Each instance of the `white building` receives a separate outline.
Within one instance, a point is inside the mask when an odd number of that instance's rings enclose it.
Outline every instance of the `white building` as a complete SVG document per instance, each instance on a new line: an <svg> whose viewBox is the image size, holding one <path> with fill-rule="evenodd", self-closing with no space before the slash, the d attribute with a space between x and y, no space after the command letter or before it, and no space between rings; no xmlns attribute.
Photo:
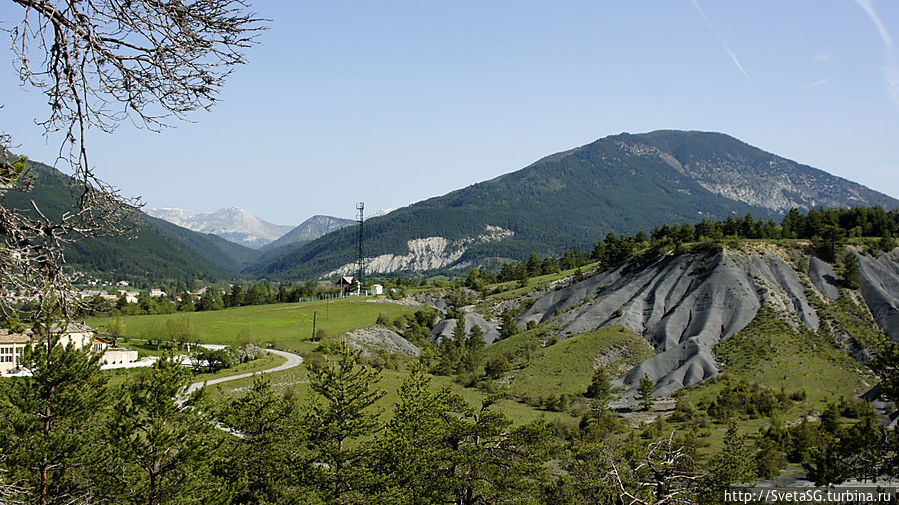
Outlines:
<svg viewBox="0 0 899 505"><path fill-rule="evenodd" d="M22 354L25 348L31 341L31 337L26 334L13 333L5 329L0 329L0 373L17 368L20 364Z"/></svg>
<svg viewBox="0 0 899 505"><path fill-rule="evenodd" d="M78 350L88 346L92 352L103 353L100 364L109 364L128 363L137 361L138 357L137 351L118 347L110 347L106 339L96 334L94 329L82 323L69 323L61 333L61 326L56 326L53 331L59 334L57 343L66 346L71 346ZM20 333L13 333L4 329L0 329L0 373L19 368L24 350L28 345L35 346L34 333L30 330Z"/></svg>

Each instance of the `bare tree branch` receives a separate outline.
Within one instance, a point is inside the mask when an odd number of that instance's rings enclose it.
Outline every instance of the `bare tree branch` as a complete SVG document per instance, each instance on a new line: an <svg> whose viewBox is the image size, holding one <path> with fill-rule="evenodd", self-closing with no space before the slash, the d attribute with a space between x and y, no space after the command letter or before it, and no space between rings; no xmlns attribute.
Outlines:
<svg viewBox="0 0 899 505"><path fill-rule="evenodd" d="M12 209L4 205L4 197L10 190L23 191L30 189L21 159L11 155L9 135L0 135L0 291L29 290L66 307L71 300L69 284L62 267L65 262L63 247L75 239L106 234L121 234L130 230L130 216L141 202L124 198L118 190L98 178L89 160L86 139L91 129L111 134L122 121L131 120L135 125L156 131L178 120L187 120L188 112L211 109L233 67L246 62L243 51L256 43L265 21L248 12L248 5L241 0L9 0L23 9L20 21L0 28L9 33L9 42L22 86L40 89L48 99L49 115L37 121L47 134L62 133L63 139L56 162L66 165L76 182L71 186L78 202L74 210L56 219L48 217L32 202L32 209ZM10 309L0 296L0 313Z"/></svg>

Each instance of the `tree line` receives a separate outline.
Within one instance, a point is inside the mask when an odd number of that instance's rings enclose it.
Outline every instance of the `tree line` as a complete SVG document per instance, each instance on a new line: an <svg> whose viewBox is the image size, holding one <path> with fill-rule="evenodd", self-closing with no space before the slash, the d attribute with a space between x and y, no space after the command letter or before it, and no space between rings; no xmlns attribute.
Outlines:
<svg viewBox="0 0 899 505"><path fill-rule="evenodd" d="M378 388L381 372L345 346L311 368L307 397L276 392L269 380L258 376L245 395L212 402L203 389L186 395L191 373L168 356L114 387L97 367L98 355L57 345L29 350L24 359L35 375L3 381L0 399L0 495L5 503L38 504L355 504L614 503L619 501L659 504L680 496L680 503L720 503L724 488L767 475L775 475L786 461L800 462L815 481L823 484L896 473L897 438L894 430L879 427L870 410L847 402L827 408L819 420L787 427L773 417L753 448L730 422L721 450L702 456L695 430L675 434L661 417L635 431L607 408L611 393L608 374L598 371L584 395L594 406L573 432L543 421L517 425L497 407L504 394L491 394L475 407L447 388L436 388L421 365L413 365L391 405L383 404L385 392ZM857 421L848 424L837 422L841 415ZM679 407L674 416L689 416Z"/></svg>
<svg viewBox="0 0 899 505"><path fill-rule="evenodd" d="M666 250L697 242L718 243L725 240L744 239L804 239L812 241L822 259L833 262L837 258L840 247L850 238L877 238L877 248L886 251L896 247L896 238L899 233L899 208L887 211L880 207L854 207L846 209L812 209L804 214L795 208L791 209L778 224L771 220L755 219L750 212L743 216L729 216L723 220L702 220L696 223L666 224L654 228L648 233L641 231L632 235L609 232L604 239L595 242L591 252L582 252L575 245L558 257L548 256L541 258L533 251L526 260L504 264L496 274L485 269L470 269L465 281L466 286L480 290L486 285L498 282L525 281L529 278L582 267L591 262L597 262L600 269L614 268L640 253L653 257Z"/></svg>

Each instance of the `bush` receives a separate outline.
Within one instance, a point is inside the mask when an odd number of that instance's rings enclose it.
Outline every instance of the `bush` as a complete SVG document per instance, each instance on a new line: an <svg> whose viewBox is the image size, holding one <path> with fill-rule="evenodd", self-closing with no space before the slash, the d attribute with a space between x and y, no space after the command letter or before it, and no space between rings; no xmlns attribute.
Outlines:
<svg viewBox="0 0 899 505"><path fill-rule="evenodd" d="M341 350L343 344L340 340L324 339L326 340L321 340L315 351L324 354L338 354Z"/></svg>
<svg viewBox="0 0 899 505"><path fill-rule="evenodd" d="M496 379L500 378L503 374L511 370L511 364L506 356L499 356L487 362L485 366L485 375L487 378Z"/></svg>

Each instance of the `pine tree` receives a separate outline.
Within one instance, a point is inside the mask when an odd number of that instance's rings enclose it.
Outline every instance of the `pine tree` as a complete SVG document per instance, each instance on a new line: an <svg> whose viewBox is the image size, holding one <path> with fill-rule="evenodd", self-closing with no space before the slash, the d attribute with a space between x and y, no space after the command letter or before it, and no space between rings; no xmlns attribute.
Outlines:
<svg viewBox="0 0 899 505"><path fill-rule="evenodd" d="M724 437L724 444L719 453L713 456L709 464L710 470L703 483L703 491L709 503L718 503L725 490L737 483L751 482L756 476L756 468L755 459L750 450L746 447L745 438L739 431L737 425L734 421L730 421Z"/></svg>
<svg viewBox="0 0 899 505"><path fill-rule="evenodd" d="M270 380L261 375L257 375L249 392L241 397L228 400L218 410L218 416L225 426L238 432L241 436L228 437L223 452L225 456L218 468L218 472L235 490L234 503L304 503L302 488L296 486L298 479L294 472L302 455L302 430L297 430L297 405L292 396L277 395L272 389Z"/></svg>
<svg viewBox="0 0 899 505"><path fill-rule="evenodd" d="M518 328L510 311L506 310L501 317L501 323L499 331L500 339L505 339L510 337L518 333Z"/></svg>
<svg viewBox="0 0 899 505"><path fill-rule="evenodd" d="M106 430L106 442L113 456L109 474L102 480L117 503L156 505L171 504L205 504L226 502L228 498L210 471L211 460L219 445L214 438L212 420L203 401L203 388L187 396L187 388L191 377L190 372L171 356L167 355L156 361L153 367L125 386Z"/></svg>
<svg viewBox="0 0 899 505"><path fill-rule="evenodd" d="M90 352L89 347L78 349L57 344L68 322L44 313L34 328L37 345L26 347L21 365L32 372L32 376L13 379L5 398L0 398L0 459L9 465L10 481L20 483L25 502L42 505L66 504L85 500L91 492L88 477L95 469L104 466L103 454L98 448L99 429L95 420L103 416L107 395L106 381L99 369L100 355Z"/></svg>
<svg viewBox="0 0 899 505"><path fill-rule="evenodd" d="M646 373L640 380L637 391L639 400L640 400L643 410L650 410L654 403L654 399L655 385L652 379Z"/></svg>
<svg viewBox="0 0 899 505"><path fill-rule="evenodd" d="M595 370L590 384L585 392L584 396L597 400L601 406L605 406L611 398L611 386L609 374L603 366Z"/></svg>
<svg viewBox="0 0 899 505"><path fill-rule="evenodd" d="M536 423L513 428L512 423L504 414L490 410L499 396L487 397L478 411L471 409L461 397L455 395L450 398L450 409L455 415L444 417L448 424L444 438L444 445L451 449L451 487L454 498L451 502L463 505L473 505L483 503L501 503L535 495L545 481L547 470L543 464L552 456L552 430L546 423Z"/></svg>
<svg viewBox="0 0 899 505"><path fill-rule="evenodd" d="M394 416L386 427L384 436L378 441L379 471L387 485L378 498L378 503L393 503L414 505L447 502L452 498L451 470L453 462L450 449L444 445L448 427L443 417L450 411L450 393L448 389L432 392L430 382L421 365L413 366L399 390L400 399L394 410Z"/></svg>
<svg viewBox="0 0 899 505"><path fill-rule="evenodd" d="M845 287L851 289L858 289L859 284L860 267L858 257L851 251L844 256L843 263L842 282Z"/></svg>
<svg viewBox="0 0 899 505"><path fill-rule="evenodd" d="M464 344L466 340L467 332L465 322L465 313L460 311L457 316L457 317L453 331L453 339L460 344Z"/></svg>
<svg viewBox="0 0 899 505"><path fill-rule="evenodd" d="M372 407L385 393L374 388L380 378L380 372L358 363L358 353L353 351L344 343L336 358L315 369L310 380L312 398L305 424L308 434L308 444L312 458L309 470L314 483L326 501L345 502L363 501L367 486L371 486L372 472L366 465L370 447L359 440L373 434L378 425L378 413Z"/></svg>

